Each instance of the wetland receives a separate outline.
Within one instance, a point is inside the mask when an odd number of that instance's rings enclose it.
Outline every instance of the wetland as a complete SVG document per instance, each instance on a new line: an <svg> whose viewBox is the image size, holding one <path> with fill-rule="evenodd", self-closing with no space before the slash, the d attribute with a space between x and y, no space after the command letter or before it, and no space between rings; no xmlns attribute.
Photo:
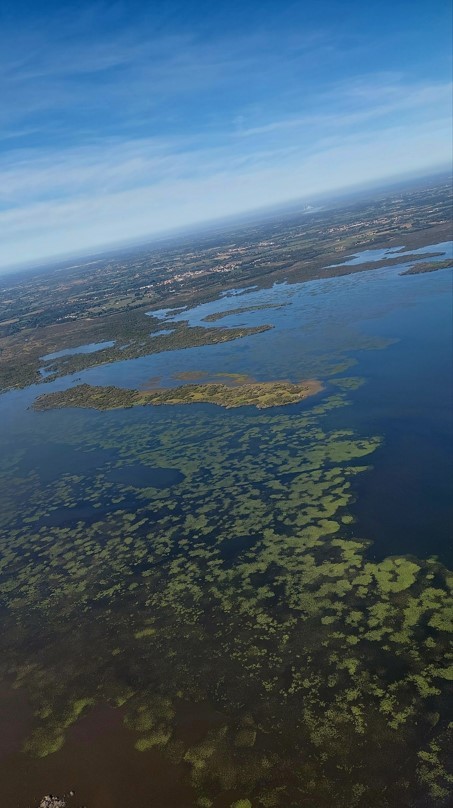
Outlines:
<svg viewBox="0 0 453 808"><path fill-rule="evenodd" d="M237 379L238 374L230 374L232 383L228 384L213 381L194 384L188 384L174 388L157 388L151 391L131 390L115 387L98 387L87 385L80 385L58 392L46 394L37 398L33 405L35 410L40 411L65 407L80 407L104 410L151 405L176 405L202 403L210 403L227 408L247 406L252 406L261 409L297 403L322 391L323 387L319 381L311 380L295 383L284 381L257 382L246 377Z"/></svg>
<svg viewBox="0 0 453 808"><path fill-rule="evenodd" d="M296 283L235 287L235 291L154 313L154 328L198 330L199 342L99 363L101 350L47 360L66 370L1 395L0 511L1 689L0 803L27 808L49 793L75 792L74 802L92 808L150 807L183 808L411 808L451 805L453 774L451 769L453 666L451 455L451 270L402 275L413 263L414 243L389 266L378 259L374 270ZM448 262L452 242L426 242L421 252ZM238 332L242 338L203 342L201 334Z"/></svg>

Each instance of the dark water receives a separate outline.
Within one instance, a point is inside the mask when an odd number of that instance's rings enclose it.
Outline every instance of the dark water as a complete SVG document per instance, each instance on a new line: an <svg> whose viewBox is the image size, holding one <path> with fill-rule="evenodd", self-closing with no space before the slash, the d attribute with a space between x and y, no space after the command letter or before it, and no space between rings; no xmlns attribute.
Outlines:
<svg viewBox="0 0 453 808"><path fill-rule="evenodd" d="M163 489L168 488L182 481L185 476L176 469L146 466L139 464L134 464L130 466L125 466L111 470L107 475L107 479L120 484L140 488L152 487L158 489Z"/></svg>
<svg viewBox="0 0 453 808"><path fill-rule="evenodd" d="M357 519L356 532L373 540L373 556L380 557L394 553L412 553L423 557L427 554L437 555L450 567L453 563L453 351L451 279L441 277L437 294L432 295L433 286L424 292L424 278L418 275L413 286L417 298L377 319L363 324L366 333L376 336L389 335L399 340L382 352L360 353L353 373L366 378L366 384L353 394L354 407L338 416L338 423L356 427L360 424L384 436L383 444L373 458L373 470L358 481L355 490L357 499L353 509Z"/></svg>
<svg viewBox="0 0 453 808"><path fill-rule="evenodd" d="M449 679L446 672L447 566L452 564L453 476L451 270L401 277L403 266L299 285L280 284L268 290L248 289L174 316L200 325L208 314L248 306L282 306L228 315L217 326L273 324L272 331L228 344L173 352L93 368L76 376L0 397L1 438L0 591L4 620L0 665L5 682L3 743L0 747L0 804L26 806L48 792L76 788L88 808L160 805L259 808L268 806L360 808L449 804L444 752L448 747ZM258 379L322 378L326 390L313 400L261 412L250 407L227 411L209 404L106 412L75 410L36 413L28 408L37 395L78 382L141 387L157 376L170 385L180 371L245 373ZM452 250L450 245L434 245L429 252Z"/></svg>

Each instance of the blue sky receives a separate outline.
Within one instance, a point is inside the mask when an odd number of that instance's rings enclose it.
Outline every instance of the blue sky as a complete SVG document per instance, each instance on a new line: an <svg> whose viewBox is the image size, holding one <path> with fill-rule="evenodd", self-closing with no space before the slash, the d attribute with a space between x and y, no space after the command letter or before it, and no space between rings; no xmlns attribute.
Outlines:
<svg viewBox="0 0 453 808"><path fill-rule="evenodd" d="M426 173L448 164L451 158L452 85L450 0L340 0L228 2L85 2L76 3L2 1L0 16L0 266L81 251L259 207L407 173Z"/></svg>

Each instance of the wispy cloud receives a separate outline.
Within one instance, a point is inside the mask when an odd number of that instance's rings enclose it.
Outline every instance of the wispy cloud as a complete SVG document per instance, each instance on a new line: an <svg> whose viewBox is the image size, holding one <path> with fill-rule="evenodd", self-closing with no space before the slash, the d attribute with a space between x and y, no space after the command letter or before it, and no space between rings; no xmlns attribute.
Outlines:
<svg viewBox="0 0 453 808"><path fill-rule="evenodd" d="M421 125L437 116L439 108L448 114L453 88L452 83L425 85L408 85L401 82L397 85L367 84L360 82L360 92L349 85L334 87L324 96L321 107L330 109L335 98L336 112L315 112L292 118L286 118L246 129L226 128L219 133L215 145L207 145L204 130L188 135L127 139L120 137L107 137L80 146L57 149L44 147L10 150L0 155L0 206L14 207L27 197L29 201L51 196L58 198L96 192L114 192L156 183L166 180L214 172L222 165L230 171L239 170L251 163L255 166L287 158L299 160L333 142L341 146L347 138L359 131L362 141L365 135L362 124L390 116L392 125L394 112L419 115ZM351 107L350 98L361 99ZM247 144L238 143L238 138L245 138ZM317 132L315 140L307 129ZM272 137L277 131L279 139Z"/></svg>
<svg viewBox="0 0 453 808"><path fill-rule="evenodd" d="M225 115L247 92L246 82L251 93L266 94L292 70L294 57L301 61L305 57L322 58L323 49L329 47L329 38L320 32L310 31L297 37L277 36L270 30L256 30L231 37L218 30L213 38L204 38L196 31L174 31L148 25L142 29L129 21L122 27L74 35L74 20L59 16L44 25L31 25L15 33L13 45L7 30L0 34L0 94L4 101L0 108L0 122L10 137L12 127L25 124L32 118L51 138L54 125L58 134L71 132L71 124L83 136L94 136L104 125L118 132L138 124L159 129L179 125L190 103L205 124L213 117L208 106L223 93L223 111ZM275 71L276 53L279 59L278 76Z"/></svg>
<svg viewBox="0 0 453 808"><path fill-rule="evenodd" d="M56 254L66 251L69 242L80 249L114 240L119 233L126 238L142 237L183 225L243 211L272 201L277 203L368 180L376 180L388 174L413 171L430 153L433 167L447 158L445 146L450 130L450 119L435 120L416 129L408 136L405 127L391 127L376 134L351 133L342 139L326 138L308 154L301 150L295 152L293 147L273 152L257 152L252 159L238 159L226 149L180 152L176 155L149 158L146 143L123 145L123 157L115 147L100 163L99 154L86 159L75 153L68 155L64 169L68 179L66 193L58 198L48 191L58 185L50 164L43 163L39 171L31 176L31 187L39 187L34 200L0 210L0 227L5 261L34 259L37 254ZM61 169L59 165L55 170L58 178ZM74 178L78 178L79 185L74 187ZM47 189L39 185L48 182Z"/></svg>
<svg viewBox="0 0 453 808"><path fill-rule="evenodd" d="M392 115L420 111L425 118L430 109L451 109L453 93L453 82L415 85L401 82L389 84L369 80L357 82L352 85L339 85L317 96L316 107L331 111L311 112L297 116L270 121L257 126L245 127L243 115L235 132L238 137L247 137L309 127L322 127L326 129L333 125L338 129L355 126L380 118Z"/></svg>
<svg viewBox="0 0 453 808"><path fill-rule="evenodd" d="M100 3L78 15L69 10L43 22L38 18L12 33L5 25L0 35L0 230L3 236L0 263L5 264L124 238L138 237L181 225L389 175L425 168L449 159L452 84L444 75L426 77L421 71L375 65L363 72L364 37L350 32L337 34L321 19L317 25L294 26L290 12L239 33L218 25L208 30L202 15L196 25L176 25L163 15L139 21L125 14L121 3L109 6Z"/></svg>

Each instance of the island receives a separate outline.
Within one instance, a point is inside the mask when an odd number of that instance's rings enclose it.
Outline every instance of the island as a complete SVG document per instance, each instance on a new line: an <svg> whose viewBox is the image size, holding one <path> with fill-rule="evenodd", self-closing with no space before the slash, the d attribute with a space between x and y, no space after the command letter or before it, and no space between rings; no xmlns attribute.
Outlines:
<svg viewBox="0 0 453 808"><path fill-rule="evenodd" d="M176 405L196 403L209 403L228 408L251 406L261 409L297 403L322 391L324 386L317 380L305 380L298 383L292 383L284 380L259 382L242 375L228 374L228 381L221 381L193 383L167 388L162 387L149 390L125 389L114 386L97 386L82 384L63 390L39 396L32 405L34 410L41 411L59 408L75 407L105 410L151 405Z"/></svg>
<svg viewBox="0 0 453 808"><path fill-rule="evenodd" d="M203 322L215 322L221 319L234 315L243 314L256 311L270 309L275 309L284 307L283 303L272 304L266 303L268 304L262 304L250 306L246 306L234 308L209 314L202 318Z"/></svg>
<svg viewBox="0 0 453 808"><path fill-rule="evenodd" d="M411 275L427 273L437 271L442 269L446 269L453 268L453 259L447 259L440 261L440 260L433 262L418 262L414 264L406 270L399 274L403 275Z"/></svg>

